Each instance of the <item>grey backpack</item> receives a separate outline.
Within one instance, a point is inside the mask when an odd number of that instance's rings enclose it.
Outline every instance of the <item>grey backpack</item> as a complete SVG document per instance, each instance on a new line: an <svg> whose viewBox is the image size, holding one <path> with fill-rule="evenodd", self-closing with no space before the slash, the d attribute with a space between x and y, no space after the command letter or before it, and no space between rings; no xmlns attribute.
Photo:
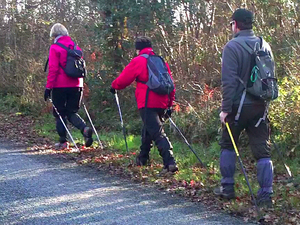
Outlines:
<svg viewBox="0 0 300 225"><path fill-rule="evenodd" d="M155 55L142 54L141 56L146 58L147 60L147 65L149 76L149 78L147 82L138 81L147 85L150 90L158 94L163 95L170 94L174 89L174 84L170 74L169 73L165 63L162 57Z"/></svg>
<svg viewBox="0 0 300 225"><path fill-rule="evenodd" d="M275 76L275 64L273 59L271 55L263 49L263 45L264 41L260 36L261 43L256 42L253 49L244 39L238 38L232 39L241 45L251 56L251 60L252 60L251 64L253 67L251 68L250 77L247 83L246 92L250 94L266 101L270 101L276 99L278 96L278 87L277 80Z"/></svg>
<svg viewBox="0 0 300 225"><path fill-rule="evenodd" d="M258 37L260 38L260 43L256 41L254 48L253 48L244 40L240 38L234 38L233 40L241 45L251 56L251 69L249 79L246 85L239 77L240 82L244 85L245 89L244 89L238 109L235 118L236 123L239 119L246 94L247 93L251 94L251 95L263 100L267 103L266 104L264 115L258 121L254 127L258 127L261 121L265 120L267 115L269 103L272 100L276 99L278 96L278 87L277 80L275 76L275 65L274 61L272 57L269 53L264 50L263 45L264 41L262 37Z"/></svg>

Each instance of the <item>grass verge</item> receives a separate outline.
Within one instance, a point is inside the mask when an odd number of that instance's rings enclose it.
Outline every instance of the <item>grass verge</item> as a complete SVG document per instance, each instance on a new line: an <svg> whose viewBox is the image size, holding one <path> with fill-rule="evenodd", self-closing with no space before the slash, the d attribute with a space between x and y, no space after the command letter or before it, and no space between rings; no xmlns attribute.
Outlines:
<svg viewBox="0 0 300 225"><path fill-rule="evenodd" d="M121 129L119 132L105 132L99 131L100 140L104 142L105 149L100 151L96 141L90 149L82 149L82 153L75 157L78 163L83 164L93 164L102 169L108 169L111 173L126 176L133 180L145 183L152 183L173 193L187 197L195 201L200 201L213 208L220 208L232 214L244 217L244 221L252 220L256 217L255 209L251 203L249 191L243 174L242 174L238 164L235 176L236 200L230 202L221 200L214 197L212 192L213 188L219 184L220 177L219 166L219 160L220 148L217 142L211 143L209 147L198 144L191 145L196 153L207 166L207 169L203 169L195 156L174 129L166 125L166 131L172 142L174 155L180 171L173 176L162 177L159 175L163 165L157 149L154 147L150 154L151 161L149 166L143 167L138 167L134 165L136 155L139 154L140 136L128 135L127 140L129 152L126 151L125 144ZM300 200L300 190L299 186L300 180L299 171L300 161L295 159L290 159L286 161L295 177L293 181L289 179L282 162L275 156L273 160L275 167L274 192L274 209L264 209L265 223L270 224L296 224L299 218ZM245 166L253 191L256 193L259 187L256 178L256 171L255 162L247 148L241 149L241 156ZM35 129L41 136L46 136L53 142L57 137L52 117L52 122L48 115L35 125ZM76 142L82 147L84 141L80 132L71 128L72 133ZM67 150L59 153L69 154Z"/></svg>
<svg viewBox="0 0 300 225"><path fill-rule="evenodd" d="M198 144L192 144L193 148L202 160L207 165L207 169L201 168L199 163L194 155L184 143L180 136L166 124L165 128L172 143L174 148L174 155L178 164L180 171L173 176L160 176L159 173L162 168L162 160L158 153L157 149L153 148L151 152L151 165L144 167L138 167L134 165L135 158L139 151L140 140L140 136L129 135L127 138L129 148L129 152L126 151L121 129L115 132L107 132L99 130L100 139L104 142L105 149L100 150L96 141L91 148L82 148L80 154L72 153L68 150L62 151L57 151L53 150L53 144L57 138L53 115L47 115L38 120L21 113L11 113L9 114L0 114L0 137L5 138L11 141L16 141L24 143L29 146L28 152L32 154L57 154L63 157L68 157L80 164L91 164L102 170L108 171L113 174L117 174L128 178L138 182L152 184L164 189L171 193L187 197L193 201L198 201L206 204L209 208L216 209L222 209L232 214L241 216L246 221L253 220L255 216L255 211L251 203L248 189L243 175L238 164L235 176L237 197L235 201L227 202L214 197L212 193L213 188L219 184L220 177L219 168L219 157L220 149L217 142L211 143L208 147ZM289 165L294 176L293 181L289 180L282 162L276 156L275 150L273 159L275 168L274 191L274 208L269 210L264 210L265 222L269 224L299 224L300 194L299 184L300 182L299 168L300 164L299 159L293 158L287 160L285 164ZM241 151L241 156L246 168L252 188L255 192L259 189L256 179L256 173L255 162L252 158L248 149L244 148ZM76 142L81 148L84 142L80 132L75 129L70 128Z"/></svg>

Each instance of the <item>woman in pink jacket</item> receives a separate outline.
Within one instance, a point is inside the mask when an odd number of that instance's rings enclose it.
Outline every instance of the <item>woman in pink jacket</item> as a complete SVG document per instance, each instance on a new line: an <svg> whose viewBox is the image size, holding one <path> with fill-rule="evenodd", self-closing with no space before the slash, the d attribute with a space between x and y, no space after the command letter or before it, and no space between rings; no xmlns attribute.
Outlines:
<svg viewBox="0 0 300 225"><path fill-rule="evenodd" d="M86 125L85 121L77 114L80 107L82 97L83 85L83 78L74 78L67 75L62 68L66 67L67 55L67 50L56 44L59 43L69 48L74 49L74 43L70 37L66 28L61 23L55 23L51 29L50 36L54 40L54 44L51 45L49 55L49 69L44 97L45 101L52 96L53 103L64 120L65 124L67 124L67 120L74 126L81 131L85 139L85 146L87 147L91 146L93 142L92 135L92 129ZM56 120L56 129L59 136L59 142L55 145L59 149L68 148L67 135L66 130L55 111L53 109L53 114ZM77 50L81 50L77 45Z"/></svg>

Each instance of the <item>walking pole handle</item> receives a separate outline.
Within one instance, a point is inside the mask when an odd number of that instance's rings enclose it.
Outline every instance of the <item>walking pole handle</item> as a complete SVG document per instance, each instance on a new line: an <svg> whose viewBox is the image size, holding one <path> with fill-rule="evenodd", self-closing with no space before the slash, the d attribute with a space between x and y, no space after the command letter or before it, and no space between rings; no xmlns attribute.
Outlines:
<svg viewBox="0 0 300 225"><path fill-rule="evenodd" d="M237 156L239 157L239 153L233 137L231 130L229 126L228 122L225 123L226 126L231 139L233 146Z"/></svg>
<svg viewBox="0 0 300 225"><path fill-rule="evenodd" d="M121 125L123 128L123 124L122 113L120 108L119 99L117 93L113 94L115 95L116 103L117 104L119 113Z"/></svg>

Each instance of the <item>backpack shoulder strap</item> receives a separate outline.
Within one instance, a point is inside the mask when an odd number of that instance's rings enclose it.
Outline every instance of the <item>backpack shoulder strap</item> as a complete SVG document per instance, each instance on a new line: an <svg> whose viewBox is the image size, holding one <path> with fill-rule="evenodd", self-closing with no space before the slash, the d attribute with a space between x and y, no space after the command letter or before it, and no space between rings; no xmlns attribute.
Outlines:
<svg viewBox="0 0 300 225"><path fill-rule="evenodd" d="M261 40L260 44L260 48L264 47L263 46L263 43L264 41L262 36L259 36L260 42Z"/></svg>
<svg viewBox="0 0 300 225"><path fill-rule="evenodd" d="M248 53L252 55L254 51L253 50L246 42L246 41L240 38L235 38L231 40L233 40L233 41L241 45Z"/></svg>
<svg viewBox="0 0 300 225"><path fill-rule="evenodd" d="M73 42L74 44L74 50L77 50L77 46L75 42Z"/></svg>
<svg viewBox="0 0 300 225"><path fill-rule="evenodd" d="M55 44L68 51L69 49L69 48L62 44L58 42L55 43Z"/></svg>
<svg viewBox="0 0 300 225"><path fill-rule="evenodd" d="M142 54L139 56L141 56L147 59L149 58L149 54Z"/></svg>
<svg viewBox="0 0 300 225"><path fill-rule="evenodd" d="M64 45L58 42L55 43L55 44L66 50L68 52L70 49ZM59 62L59 66L63 69L64 69L60 63Z"/></svg>
<svg viewBox="0 0 300 225"><path fill-rule="evenodd" d="M138 56L141 56L147 59L149 58L149 54L142 54ZM148 82L140 81L137 77L136 80L135 78L136 82L139 82L145 84Z"/></svg>

